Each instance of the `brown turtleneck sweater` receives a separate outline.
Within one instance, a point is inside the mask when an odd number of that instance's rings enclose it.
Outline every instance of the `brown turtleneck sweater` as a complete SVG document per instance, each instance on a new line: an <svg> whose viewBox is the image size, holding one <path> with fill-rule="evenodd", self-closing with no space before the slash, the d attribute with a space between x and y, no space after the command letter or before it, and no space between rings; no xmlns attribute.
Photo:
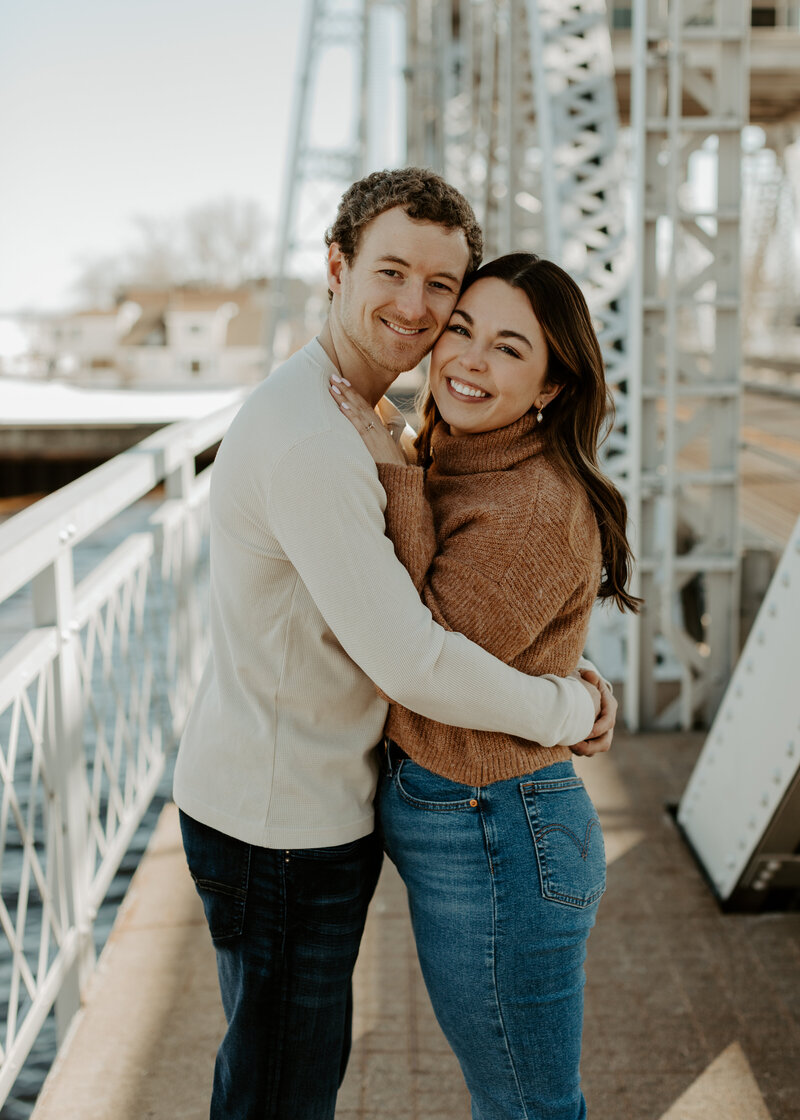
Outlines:
<svg viewBox="0 0 800 1120"><path fill-rule="evenodd" d="M529 413L510 426L488 433L453 437L444 423L437 424L432 441L433 464L426 473L421 467L379 463L379 478L387 494L386 529L398 555L438 624L463 634L515 668L532 675L555 674L564 677L574 670L581 654L601 576L600 538L595 517L585 492L560 474L544 453L534 416ZM506 734L466 730L435 722L392 702L385 731L417 763L453 781L478 786L526 774L572 756L566 746L546 748Z"/></svg>

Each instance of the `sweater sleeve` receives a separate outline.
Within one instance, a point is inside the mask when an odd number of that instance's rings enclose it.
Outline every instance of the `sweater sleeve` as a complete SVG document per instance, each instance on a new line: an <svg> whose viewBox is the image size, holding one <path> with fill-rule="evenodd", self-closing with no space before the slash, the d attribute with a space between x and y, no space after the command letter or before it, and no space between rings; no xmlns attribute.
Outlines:
<svg viewBox="0 0 800 1120"><path fill-rule="evenodd" d="M386 494L385 524L386 533L394 545L396 556L408 571L417 590L421 590L429 567L436 553L436 537L432 510L424 493L425 475L423 468L389 463L378 463L378 478Z"/></svg>
<svg viewBox="0 0 800 1120"><path fill-rule="evenodd" d="M275 537L342 647L382 691L404 706L424 716L453 726L504 732L547 745L578 742L588 734L594 721L593 705L585 688L573 678L531 677L515 671L463 636L437 627L385 534L385 495L367 450L334 431L320 433L289 450L274 468L267 498L267 517Z"/></svg>

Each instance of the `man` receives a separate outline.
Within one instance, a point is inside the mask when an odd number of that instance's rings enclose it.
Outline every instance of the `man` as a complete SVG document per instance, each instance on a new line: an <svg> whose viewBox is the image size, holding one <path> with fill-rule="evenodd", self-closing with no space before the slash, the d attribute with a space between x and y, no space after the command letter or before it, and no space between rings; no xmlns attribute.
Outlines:
<svg viewBox="0 0 800 1120"><path fill-rule="evenodd" d="M346 191L328 239L329 318L320 336L288 360L254 391L235 419L217 455L211 491L211 654L180 748L174 780L188 862L205 908L215 948L228 1029L217 1056L211 1114L220 1119L331 1120L350 1045L350 979L382 855L372 826L377 752L387 707L378 690L416 711L447 724L512 733L545 744L580 741L592 728L595 707L588 690L576 679L528 678L496 660L461 635L436 627L384 534L385 497L371 457L328 393L330 375L340 371L375 406L398 374L419 364L447 323L466 271L479 264L483 241L473 213L460 194L431 172L406 169L372 174ZM607 749L616 705L607 699L606 714L583 753Z"/></svg>

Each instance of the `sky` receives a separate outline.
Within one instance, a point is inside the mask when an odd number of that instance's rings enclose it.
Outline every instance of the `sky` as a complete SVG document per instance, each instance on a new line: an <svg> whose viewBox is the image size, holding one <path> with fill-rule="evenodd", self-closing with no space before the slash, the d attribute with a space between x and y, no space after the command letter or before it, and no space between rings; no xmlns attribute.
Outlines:
<svg viewBox="0 0 800 1120"><path fill-rule="evenodd" d="M306 0L76 0L0 0L0 311L53 309L72 305L82 261L113 253L131 241L134 215L177 216L192 207L227 197L258 200L269 218L277 218ZM330 107L335 109L336 89L329 92Z"/></svg>

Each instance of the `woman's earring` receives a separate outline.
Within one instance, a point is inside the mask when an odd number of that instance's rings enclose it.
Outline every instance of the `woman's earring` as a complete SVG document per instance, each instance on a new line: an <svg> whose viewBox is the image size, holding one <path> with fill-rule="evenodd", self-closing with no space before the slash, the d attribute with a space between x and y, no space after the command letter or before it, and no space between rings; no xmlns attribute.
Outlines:
<svg viewBox="0 0 800 1120"><path fill-rule="evenodd" d="M538 423L541 423L543 419L543 414L541 409L541 407L537 413L536 419Z"/></svg>

